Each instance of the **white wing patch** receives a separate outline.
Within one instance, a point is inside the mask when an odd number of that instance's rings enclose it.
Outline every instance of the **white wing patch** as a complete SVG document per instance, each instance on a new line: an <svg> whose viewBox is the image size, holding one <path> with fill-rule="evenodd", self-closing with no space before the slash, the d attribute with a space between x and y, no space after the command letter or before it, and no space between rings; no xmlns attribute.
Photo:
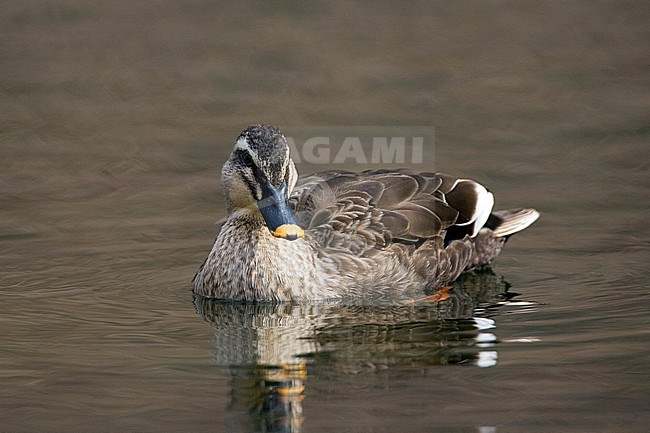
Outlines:
<svg viewBox="0 0 650 433"><path fill-rule="evenodd" d="M455 189L460 183L463 183L470 187L473 191L475 196L474 209L471 215L466 215L468 221L464 223L456 223L457 226L462 226L473 225L471 237L475 237L488 219L494 205L494 198L493 194L480 184L470 179L458 179L454 184L451 190Z"/></svg>
<svg viewBox="0 0 650 433"><path fill-rule="evenodd" d="M472 237L476 236L481 228L484 226L489 217L491 212L494 205L494 198L493 194L480 184L476 183L476 187L481 190L478 201L477 200L476 220L473 232L471 236Z"/></svg>

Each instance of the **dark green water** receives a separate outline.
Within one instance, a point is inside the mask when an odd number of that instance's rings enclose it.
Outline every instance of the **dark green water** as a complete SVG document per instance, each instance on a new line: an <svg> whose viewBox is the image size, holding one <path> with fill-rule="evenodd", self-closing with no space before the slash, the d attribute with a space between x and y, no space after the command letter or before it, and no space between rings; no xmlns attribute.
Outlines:
<svg viewBox="0 0 650 433"><path fill-rule="evenodd" d="M344 3L283 3L14 1L0 4L0 431L99 432L103 431L484 432L645 432L650 421L649 249L648 200L650 189L649 10L645 2ZM369 127L434 128L436 145L427 144L422 169L475 178L494 191L498 208L532 206L543 213L539 222L511 240L491 271L469 275L455 286L451 298L438 304L386 305L246 305L202 302L193 298L189 282L209 250L224 212L217 176L237 136L248 123L273 122L286 132ZM297 169L304 173L342 166L302 164Z"/></svg>

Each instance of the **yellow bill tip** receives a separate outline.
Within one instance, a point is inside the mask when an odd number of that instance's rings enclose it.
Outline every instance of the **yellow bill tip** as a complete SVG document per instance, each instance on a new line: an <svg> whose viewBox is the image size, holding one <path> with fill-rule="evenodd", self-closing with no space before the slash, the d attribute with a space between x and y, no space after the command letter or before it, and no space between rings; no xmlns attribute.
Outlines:
<svg viewBox="0 0 650 433"><path fill-rule="evenodd" d="M270 231L273 236L289 240L295 240L304 237L304 230L297 225L293 224L283 224L273 231L273 230Z"/></svg>

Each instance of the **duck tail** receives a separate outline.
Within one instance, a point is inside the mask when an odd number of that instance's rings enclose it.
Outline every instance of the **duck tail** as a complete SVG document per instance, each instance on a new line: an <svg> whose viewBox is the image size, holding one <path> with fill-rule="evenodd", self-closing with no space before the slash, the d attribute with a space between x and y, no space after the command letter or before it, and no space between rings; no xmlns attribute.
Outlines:
<svg viewBox="0 0 650 433"><path fill-rule="evenodd" d="M507 210L493 211L490 215L484 226L486 228L491 229L494 237L506 237L525 229L533 223L539 218L540 213L534 209L530 208L521 208L517 209L511 209Z"/></svg>

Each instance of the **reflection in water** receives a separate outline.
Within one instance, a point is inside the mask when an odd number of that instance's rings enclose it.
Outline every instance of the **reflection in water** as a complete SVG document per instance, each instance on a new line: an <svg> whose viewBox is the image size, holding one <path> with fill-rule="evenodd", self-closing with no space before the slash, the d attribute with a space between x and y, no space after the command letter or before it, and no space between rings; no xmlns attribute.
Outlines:
<svg viewBox="0 0 650 433"><path fill-rule="evenodd" d="M195 299L196 308L214 328L214 359L218 364L229 368L231 376L231 409L234 415L229 425L233 431L299 432L303 419L302 401L307 379L307 365L312 375L337 375L367 373L391 367L466 364L488 367L497 363L496 336L489 330L495 327L494 320L474 315L480 305L482 311L490 313L515 295L508 293L508 284L488 267L467 274L455 283L446 300L439 302L418 301L398 304L328 303L309 304L275 303L248 304Z"/></svg>
<svg viewBox="0 0 650 433"><path fill-rule="evenodd" d="M282 366L231 366L231 403L229 409L235 414L229 422L229 431L256 432L299 432L303 421L302 408L304 385L304 380L307 374L305 363L295 363Z"/></svg>

